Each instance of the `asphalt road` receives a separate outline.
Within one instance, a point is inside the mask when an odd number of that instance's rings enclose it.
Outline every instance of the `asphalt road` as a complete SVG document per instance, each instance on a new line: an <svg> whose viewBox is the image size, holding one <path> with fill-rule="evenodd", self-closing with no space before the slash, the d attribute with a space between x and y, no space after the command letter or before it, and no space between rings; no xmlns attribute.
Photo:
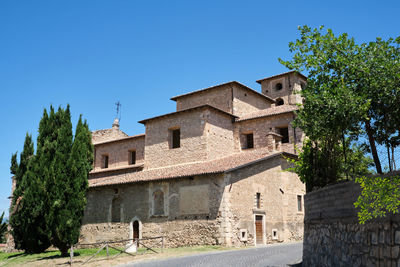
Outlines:
<svg viewBox="0 0 400 267"><path fill-rule="evenodd" d="M127 264L119 266L122 267L170 267L183 266L187 267L230 266L238 267L263 266L296 266L297 263L301 262L303 243L292 243L290 244L277 244L254 248L231 251L223 251L197 254L197 255L186 256L159 260L153 260Z"/></svg>

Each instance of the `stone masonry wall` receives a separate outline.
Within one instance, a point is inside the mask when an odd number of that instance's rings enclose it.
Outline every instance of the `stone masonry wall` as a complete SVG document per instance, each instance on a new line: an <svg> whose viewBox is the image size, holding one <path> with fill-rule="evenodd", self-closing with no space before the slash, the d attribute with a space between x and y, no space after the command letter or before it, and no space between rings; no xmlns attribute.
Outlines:
<svg viewBox="0 0 400 267"><path fill-rule="evenodd" d="M229 199L232 215L231 223L232 227L232 242L235 246L244 244L240 239L240 229L246 229L248 233L248 237L247 244L255 245L255 215L264 216L263 235L263 243L295 241L303 240L303 223L304 213L297 210L297 195L303 196L305 192L305 187L294 173L283 171L288 168L288 162L280 156L255 164L250 167L246 167L229 174ZM261 193L261 207L257 209L256 202L256 193ZM277 238L273 240L272 235L272 229L277 230Z"/></svg>
<svg viewBox="0 0 400 267"><path fill-rule="evenodd" d="M284 104L288 104L292 105L297 104L302 104L302 99L300 95L295 93L301 91L301 83L306 84L306 81L304 79L293 73L289 75L279 76L275 78L268 79L261 82L262 89L262 93L274 99L280 98L284 100ZM276 90L275 85L280 82L284 87L280 90Z"/></svg>
<svg viewBox="0 0 400 267"><path fill-rule="evenodd" d="M303 266L400 266L400 216L389 216L385 218L368 222L363 225L359 224L357 218L357 211L354 207L354 203L359 195L361 190L359 186L353 182L345 182L326 187L317 191L305 194L305 216L303 254Z"/></svg>
<svg viewBox="0 0 400 267"><path fill-rule="evenodd" d="M289 143L282 144L282 146L287 147L285 151L294 152L294 143L299 144L303 134L300 129L296 128L296 143L294 137L294 132L291 123L293 120L293 114L282 114L271 117L267 117L243 121L235 123L235 130L234 134L235 138L235 146L239 151L242 149L244 140L243 133L253 133L254 143L254 149L268 147L268 140L267 136L269 132L276 132L278 127L283 127L287 126L289 133Z"/></svg>
<svg viewBox="0 0 400 267"><path fill-rule="evenodd" d="M192 162L199 161L207 159L207 146L206 139L204 135L205 122L204 113L206 109L196 109L194 110L146 122L145 158L145 168L154 168ZM180 148L170 148L170 140L171 142L170 129L180 128Z"/></svg>
<svg viewBox="0 0 400 267"><path fill-rule="evenodd" d="M111 187L91 188L87 195L87 203L79 243L90 243L111 240L118 240L132 238L132 223L137 219L140 223L140 238L161 236L165 236L165 246L170 247L190 245L212 244L224 244L224 240L221 235L220 226L223 219L221 213L221 204L224 187L224 180L222 175L210 175L176 179L160 182L137 183L125 185L118 185ZM153 191L162 190L164 194L164 215L153 215ZM120 222L112 222L113 199L120 198ZM181 202L193 202L199 206L206 207L207 211L194 208L185 211ZM185 195L183 191L189 189L202 193L195 195Z"/></svg>
<svg viewBox="0 0 400 267"><path fill-rule="evenodd" d="M129 151L136 150L136 164L143 163L144 161L144 148L145 136L140 136L135 138L129 138L107 143L99 144L95 146L95 159L94 170L100 170L102 161L102 155L109 155L109 168L114 168L121 167L129 165Z"/></svg>

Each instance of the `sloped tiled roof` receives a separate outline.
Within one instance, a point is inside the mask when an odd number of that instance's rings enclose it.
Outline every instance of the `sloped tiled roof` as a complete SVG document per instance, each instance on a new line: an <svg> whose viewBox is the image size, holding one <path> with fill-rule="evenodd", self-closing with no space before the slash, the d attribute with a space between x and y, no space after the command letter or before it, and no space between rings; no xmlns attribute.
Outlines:
<svg viewBox="0 0 400 267"><path fill-rule="evenodd" d="M272 103L275 103L275 100L265 95L260 93L249 87L239 82L235 81L231 81L229 82L228 82L205 88L197 90L170 98L171 100L175 101L179 98L206 91L214 89L227 85L234 84L238 85L246 90L251 92L263 98L268 100Z"/></svg>
<svg viewBox="0 0 400 267"><path fill-rule="evenodd" d="M269 108L245 115L241 117L236 120L238 122L253 119L271 116L288 113L293 112L299 109L296 105L280 105L282 106L278 106Z"/></svg>
<svg viewBox="0 0 400 267"><path fill-rule="evenodd" d="M145 124L148 121L174 115L190 111L194 111L193 110L206 108L219 112L232 117L235 118L237 118L237 116L227 112L220 109L207 104L199 106L198 106L182 110L170 113L169 113L154 117L139 121L139 123Z"/></svg>
<svg viewBox="0 0 400 267"><path fill-rule="evenodd" d="M295 71L289 71L287 72L275 75L261 79L257 80L256 82L260 84L261 84L262 81L271 79L278 78L278 77L293 73L296 73L297 74L304 79L307 80L308 78L304 75L299 72Z"/></svg>
<svg viewBox="0 0 400 267"><path fill-rule="evenodd" d="M138 138L145 137L145 134L139 134L137 135L124 137L117 139L104 141L95 143L95 145L99 145L111 143L122 141L131 140L129 139L134 139Z"/></svg>
<svg viewBox="0 0 400 267"><path fill-rule="evenodd" d="M248 151L239 153L219 159L203 162L198 162L171 166L160 168L145 170L144 171L123 173L115 176L96 178L89 179L89 187L97 187L122 184L160 180L192 176L197 175L214 174L232 171L266 159L283 155L291 156L295 156L294 154L283 152L269 152L263 149L257 149L259 150Z"/></svg>

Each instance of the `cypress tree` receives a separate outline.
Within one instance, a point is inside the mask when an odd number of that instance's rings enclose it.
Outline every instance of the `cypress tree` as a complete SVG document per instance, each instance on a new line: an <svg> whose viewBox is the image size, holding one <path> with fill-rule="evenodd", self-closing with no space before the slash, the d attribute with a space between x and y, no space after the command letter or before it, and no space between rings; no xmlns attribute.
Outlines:
<svg viewBox="0 0 400 267"><path fill-rule="evenodd" d="M12 154L10 170L14 175L17 182L17 186L13 196L12 210L16 210L10 218L10 224L12 221L13 234L17 248L29 253L42 252L52 244L60 249L62 255L67 255L69 247L78 241L81 223L86 203L86 193L88 186L88 174L92 168L93 158L93 147L91 143L91 133L86 122L82 123L82 117L80 117L76 128L75 138L73 139L70 109L69 104L66 109L58 108L57 113L51 105L49 113L45 109L39 125L39 133L37 139L37 152L33 157L33 145L31 137L27 136L19 165L16 154Z"/></svg>

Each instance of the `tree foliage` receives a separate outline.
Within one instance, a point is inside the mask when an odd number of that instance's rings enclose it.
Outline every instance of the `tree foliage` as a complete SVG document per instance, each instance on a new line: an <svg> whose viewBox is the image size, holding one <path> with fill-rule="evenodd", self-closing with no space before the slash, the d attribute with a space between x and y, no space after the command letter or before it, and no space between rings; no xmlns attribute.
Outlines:
<svg viewBox="0 0 400 267"><path fill-rule="evenodd" d="M14 208L11 218L14 239L18 248L30 253L40 252L48 248L51 244L59 248L62 254L66 255L70 246L78 241L80 227L86 202L85 196L88 185L87 179L93 163L93 148L91 142L91 134L85 121L83 124L80 116L76 129L75 138L73 138L71 119L69 106L65 109L59 108L56 112L51 105L49 113L45 109L39 125L39 133L37 139L37 148L36 155L31 157L26 171L19 186L17 186L13 196L13 203L20 202L18 208ZM22 161L18 166L15 154L12 158L11 170L20 170ZM32 144L32 155L33 155L33 142Z"/></svg>
<svg viewBox="0 0 400 267"><path fill-rule="evenodd" d="M396 183L396 179L392 180L390 185L385 185L389 179L373 181L367 181L364 175L370 171L368 167L372 162L365 156L367 152L371 152L377 173L382 173L381 163L376 147L376 143L387 147L389 160L394 148L400 145L400 38L384 40L378 37L374 42L358 44L346 34L336 35L329 29L325 31L323 27L313 29L307 26L299 27L301 37L294 42L289 43L289 51L295 53L290 61L279 59L281 63L290 69L298 71L306 71L308 75L307 87L300 92L305 99L305 103L300 109L294 123L304 131L308 138L299 157L299 162L295 163L295 170L307 185L307 191L312 190L315 186L319 187L344 178L357 178L363 187L364 202L358 204L362 209L362 218L371 218L382 214L383 207L370 202L376 194L374 190L378 190L381 197L386 189ZM393 211L398 202L390 202L395 204L387 206L387 211ZM368 139L367 143L359 144ZM391 201L389 196L386 201Z"/></svg>

